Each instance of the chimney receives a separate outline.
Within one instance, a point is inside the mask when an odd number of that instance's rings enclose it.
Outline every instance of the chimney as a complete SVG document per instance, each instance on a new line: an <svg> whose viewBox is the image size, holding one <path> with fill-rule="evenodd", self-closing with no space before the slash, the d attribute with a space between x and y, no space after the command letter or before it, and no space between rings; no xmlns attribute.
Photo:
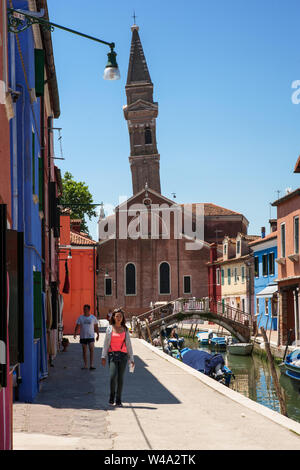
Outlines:
<svg viewBox="0 0 300 470"><path fill-rule="evenodd" d="M261 227L261 238L265 238L265 227Z"/></svg>
<svg viewBox="0 0 300 470"><path fill-rule="evenodd" d="M217 260L217 245L216 243L212 243L210 246L210 262L213 262Z"/></svg>
<svg viewBox="0 0 300 470"><path fill-rule="evenodd" d="M269 220L271 233L277 231L277 219L271 219Z"/></svg>
<svg viewBox="0 0 300 470"><path fill-rule="evenodd" d="M82 220L80 219L74 219L70 221L71 230L77 233L80 233L81 231L81 224Z"/></svg>

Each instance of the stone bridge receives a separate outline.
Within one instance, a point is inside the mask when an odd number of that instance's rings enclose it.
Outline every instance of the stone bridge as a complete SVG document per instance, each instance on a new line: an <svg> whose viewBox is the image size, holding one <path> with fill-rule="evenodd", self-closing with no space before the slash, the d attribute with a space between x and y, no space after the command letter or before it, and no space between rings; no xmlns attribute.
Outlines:
<svg viewBox="0 0 300 470"><path fill-rule="evenodd" d="M213 299L206 298L202 299L182 299L180 298L165 305L158 307L136 317L133 317L133 329L135 334L146 339L150 336L153 337L160 332L162 326L167 326L188 319L192 319L196 322L199 320L207 320L215 323L221 326L233 335L241 342L249 342L254 327L251 315L241 310L229 306Z"/></svg>

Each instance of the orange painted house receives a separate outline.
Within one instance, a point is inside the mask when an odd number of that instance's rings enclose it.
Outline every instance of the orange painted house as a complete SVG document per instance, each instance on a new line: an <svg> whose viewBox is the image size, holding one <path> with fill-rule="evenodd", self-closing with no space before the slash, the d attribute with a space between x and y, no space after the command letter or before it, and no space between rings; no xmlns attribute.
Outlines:
<svg viewBox="0 0 300 470"><path fill-rule="evenodd" d="M75 324L77 319L83 312L83 306L88 303L91 308L91 313L97 317L96 296L96 268L97 242L93 241L88 235L80 231L80 220L70 220L70 214L66 212L60 216L60 239L59 248L60 292L63 296L64 305L63 308L63 334L74 334ZM66 290L66 265L68 270L69 290L67 294Z"/></svg>

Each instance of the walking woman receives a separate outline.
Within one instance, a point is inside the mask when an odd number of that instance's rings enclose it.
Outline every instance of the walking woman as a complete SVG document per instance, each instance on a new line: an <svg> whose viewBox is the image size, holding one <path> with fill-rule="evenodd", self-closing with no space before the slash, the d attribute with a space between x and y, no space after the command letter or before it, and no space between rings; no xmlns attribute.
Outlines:
<svg viewBox="0 0 300 470"><path fill-rule="evenodd" d="M121 398L123 385L123 379L127 363L129 360L131 363L131 367L134 367L134 361L132 347L128 329L126 326L126 321L124 311L121 309L116 309L112 314L110 324L107 329L102 352L102 365L105 366L107 357L110 371L110 393L109 404L113 405L114 403L118 406L122 406Z"/></svg>

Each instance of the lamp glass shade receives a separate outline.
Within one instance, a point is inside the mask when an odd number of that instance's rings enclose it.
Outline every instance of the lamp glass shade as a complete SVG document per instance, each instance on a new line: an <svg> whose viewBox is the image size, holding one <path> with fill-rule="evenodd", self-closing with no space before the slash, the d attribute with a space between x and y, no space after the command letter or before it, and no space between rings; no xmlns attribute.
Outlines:
<svg viewBox="0 0 300 470"><path fill-rule="evenodd" d="M118 68L119 67L106 67L104 71L103 78L105 80L116 80L120 79L120 72Z"/></svg>
<svg viewBox="0 0 300 470"><path fill-rule="evenodd" d="M116 59L116 55L117 55L114 50L112 50L107 54L108 58L108 61L105 69L104 72L103 78L106 80L116 80L120 79L120 73Z"/></svg>

